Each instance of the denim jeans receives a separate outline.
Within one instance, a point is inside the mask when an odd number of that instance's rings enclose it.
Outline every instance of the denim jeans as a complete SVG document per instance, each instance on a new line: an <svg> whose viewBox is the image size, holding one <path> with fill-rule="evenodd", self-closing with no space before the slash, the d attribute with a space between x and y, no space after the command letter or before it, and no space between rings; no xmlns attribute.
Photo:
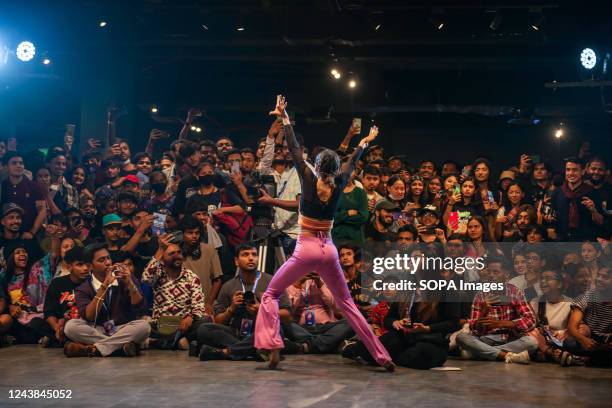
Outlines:
<svg viewBox="0 0 612 408"><path fill-rule="evenodd" d="M457 337L457 344L463 349L471 353L474 359L481 359L495 361L499 353L503 351L515 353L519 353L526 350L530 353L536 352L538 346L537 340L531 336L523 336L516 340L509 342L504 341L501 335L497 334L492 334L484 336L477 336L466 333L460 333Z"/></svg>
<svg viewBox="0 0 612 408"><path fill-rule="evenodd" d="M310 353L322 354L335 353L343 339L348 339L354 336L354 332L345 319L340 321L323 324L318 324L313 327L301 326L292 322L292 330L295 342L308 344Z"/></svg>

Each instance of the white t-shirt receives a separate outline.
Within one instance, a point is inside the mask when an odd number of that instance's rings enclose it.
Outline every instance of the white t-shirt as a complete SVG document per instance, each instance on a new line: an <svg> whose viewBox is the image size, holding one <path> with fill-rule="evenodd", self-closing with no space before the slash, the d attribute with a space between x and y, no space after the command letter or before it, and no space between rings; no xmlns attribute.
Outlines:
<svg viewBox="0 0 612 408"><path fill-rule="evenodd" d="M572 299L563 295L562 301L555 303L546 303L546 308L545 315L548 321L549 328L553 331L558 331L567 329L568 322L571 310L571 305ZM540 296L532 300L530 303L536 317L538 316Z"/></svg>

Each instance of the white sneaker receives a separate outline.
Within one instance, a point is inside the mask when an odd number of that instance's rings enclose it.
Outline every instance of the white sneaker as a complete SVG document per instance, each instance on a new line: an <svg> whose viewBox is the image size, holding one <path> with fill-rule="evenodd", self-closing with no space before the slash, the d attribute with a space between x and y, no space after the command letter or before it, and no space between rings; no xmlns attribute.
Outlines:
<svg viewBox="0 0 612 408"><path fill-rule="evenodd" d="M509 352L506 354L505 361L508 364L514 363L523 364L528 364L530 363L530 359L528 351L527 352L526 350L519 353L513 353Z"/></svg>

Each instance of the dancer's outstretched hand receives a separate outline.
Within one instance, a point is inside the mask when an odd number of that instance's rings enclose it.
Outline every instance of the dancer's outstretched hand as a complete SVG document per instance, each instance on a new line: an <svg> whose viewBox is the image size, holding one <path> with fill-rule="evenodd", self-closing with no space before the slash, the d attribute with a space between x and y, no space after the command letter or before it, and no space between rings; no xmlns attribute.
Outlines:
<svg viewBox="0 0 612 408"><path fill-rule="evenodd" d="M274 110L269 112L269 115L283 117L287 117L286 109L287 105L286 98L282 95L277 95L276 105Z"/></svg>

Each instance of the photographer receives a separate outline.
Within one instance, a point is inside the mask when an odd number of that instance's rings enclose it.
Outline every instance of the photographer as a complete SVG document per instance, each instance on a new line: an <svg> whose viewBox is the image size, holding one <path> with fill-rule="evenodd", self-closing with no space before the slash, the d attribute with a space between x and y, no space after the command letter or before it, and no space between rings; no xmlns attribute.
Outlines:
<svg viewBox="0 0 612 408"><path fill-rule="evenodd" d="M258 171L263 175L273 175L278 186L276 199L263 189L257 202L274 208L274 221L273 228L281 232L281 242L286 255L293 252L299 231L298 218L298 208L301 191L301 186L298 174L290 159L290 154L281 142L284 137L282 123L275 119L269 130L263 157L259 164Z"/></svg>
<svg viewBox="0 0 612 408"><path fill-rule="evenodd" d="M108 356L118 350L122 350L125 356L131 357L139 354L140 344L149 337L150 329L148 322L136 318L144 313L145 305L144 299L139 289L139 284L125 264L113 264L109 253L104 244L94 244L86 248L83 260L91 267L91 277L75 289L76 305L81 318L68 320L64 328L64 333L69 340L64 347L64 352L67 357Z"/></svg>
<svg viewBox="0 0 612 408"><path fill-rule="evenodd" d="M199 355L201 361L226 359L240 360L256 356L253 337L255 321L260 305L260 300L273 276L257 271L258 259L257 249L253 246L246 243L237 248L235 260L238 271L235 277L227 282L222 286L214 305L214 323L203 324L198 330L197 339L197 344L192 342L190 349L190 355L195 356ZM285 293L280 299L280 318L287 322L291 320L290 305L287 297ZM285 345L285 351L297 351L297 345L286 340Z"/></svg>

